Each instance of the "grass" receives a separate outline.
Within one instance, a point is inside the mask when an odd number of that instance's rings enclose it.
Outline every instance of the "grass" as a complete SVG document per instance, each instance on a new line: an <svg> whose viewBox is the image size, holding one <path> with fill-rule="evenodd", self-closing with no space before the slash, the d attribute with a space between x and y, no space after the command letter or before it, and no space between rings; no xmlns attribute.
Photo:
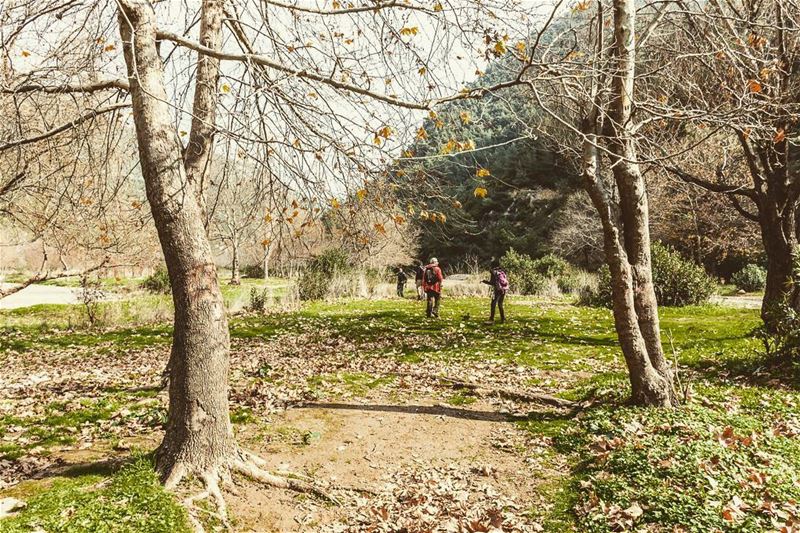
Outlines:
<svg viewBox="0 0 800 533"><path fill-rule="evenodd" d="M20 417L8 415L0 416L0 439L4 440L0 446L0 460L14 460L34 449L41 453L46 453L50 448L74 444L83 431L102 438L104 431L108 432L114 423L120 424L124 422L123 418L135 418L144 425L155 428L165 421L165 413L154 399L148 399L148 391L133 394L109 391L100 399L85 399L69 404L57 401L47 404L41 413ZM117 420L111 421L116 414Z"/></svg>
<svg viewBox="0 0 800 533"><path fill-rule="evenodd" d="M689 404L674 410L639 409L624 404L628 389L626 369L620 355L610 310L510 299L506 309L510 319L506 324L485 325L489 299L444 299L440 320L426 320L420 303L410 300L310 302L294 313L233 316L230 321L232 338L239 343L274 341L284 335L301 335L355 347L359 357L393 357L405 361L475 362L484 365L508 365L537 370L528 384L541 386L567 399L595 401L578 416L535 411L519 427L551 445L539 458L540 495L549 505L532 510L549 531L605 532L623 530L708 531L760 531L777 529L798 514L792 502L800 499L800 387L792 372L777 372L759 354L760 345L751 333L760 323L757 310L708 306L660 309L664 346L669 358L679 361L682 381L690 383L694 394ZM0 355L42 348L136 349L167 343L172 331L167 324L133 325L99 331L37 327L25 322L32 315L43 320L53 309L33 309L26 312L0 314L0 320L12 316L18 320L0 342ZM37 439L61 432L69 425L91 424L110 415L110 405L90 404L67 419L56 409L24 424L27 432L34 424L48 429ZM360 397L383 385L387 379L365 373L336 372L310 378L311 390L329 387ZM26 448L1 441L0 453L11 458L26 453ZM247 408L232 413L236 424L251 423L256 415ZM458 392L447 399L451 405L466 406L475 398ZM67 482L58 492L73 498L86 489ZM304 445L316 437L287 431L285 438ZM268 380L269 367L258 370Z"/></svg>
<svg viewBox="0 0 800 533"><path fill-rule="evenodd" d="M0 310L0 353L7 351L22 352L38 348L64 348L78 346L95 346L110 345L117 349L135 349L170 342L172 333L170 322L173 310L171 296L167 294L152 294L137 289L121 299L98 303L99 323L93 328L88 328L85 310L81 304L43 304L22 308ZM266 289L277 299L287 291L287 280L272 278L265 280L243 278L240 285L221 284L225 306L230 310L237 311L248 304L251 289ZM115 290L124 287L135 290L141 280L121 281L109 278L109 289ZM63 286L70 286L71 277L51 282L63 282Z"/></svg>
<svg viewBox="0 0 800 533"><path fill-rule="evenodd" d="M25 497L27 505L22 511L12 517L0 520L0 533L28 533L32 531L46 531L50 533L161 533L165 532L186 533L190 531L185 511L172 496L166 492L158 481L149 458L139 456L107 478L106 473L78 472L72 477L58 477L49 482L46 490L27 493L23 484L9 492L8 496Z"/></svg>
<svg viewBox="0 0 800 533"><path fill-rule="evenodd" d="M351 395L358 396L364 396L371 390L378 388L395 380L393 376L373 376L367 373L360 372L356 373L346 372L339 372L334 374L322 374L310 377L308 381L312 391L321 388L332 385L338 390L343 390Z"/></svg>
<svg viewBox="0 0 800 533"><path fill-rule="evenodd" d="M740 395L729 388L702 388L703 402L695 402L676 410L643 409L605 406L593 410L578 423L560 433L578 444L577 463L573 475L581 478L577 496L577 518L582 531L599 532L613 531L634 524L656 524L665 529L704 531L729 530L758 532L778 529L798 513L794 502L799 500L800 442L794 433L796 412L788 415L782 407L786 404L768 391L743 390ZM623 511L635 506L643 510L641 517L630 516ZM754 404L744 399L753 395L764 400ZM791 400L796 406L797 393L790 393ZM619 512L609 511L611 505Z"/></svg>

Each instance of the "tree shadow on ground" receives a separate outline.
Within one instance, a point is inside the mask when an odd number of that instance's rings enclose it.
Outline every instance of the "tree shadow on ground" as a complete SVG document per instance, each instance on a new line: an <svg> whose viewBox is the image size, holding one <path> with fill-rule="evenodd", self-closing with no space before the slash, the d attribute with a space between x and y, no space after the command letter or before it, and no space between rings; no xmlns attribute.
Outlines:
<svg viewBox="0 0 800 533"><path fill-rule="evenodd" d="M490 411L484 411L439 405L430 406L420 405L363 404L354 404L330 402L306 402L294 406L294 408L344 410L416 414L444 416L461 419L494 422L513 422L526 421L529 417Z"/></svg>
<svg viewBox="0 0 800 533"><path fill-rule="evenodd" d="M599 338L595 336L549 332L534 328L530 333L534 336L552 343L574 345L587 347L592 346L618 347L620 343L614 338Z"/></svg>
<svg viewBox="0 0 800 533"><path fill-rule="evenodd" d="M789 359L759 354L754 354L747 356L719 359L704 358L681 364L684 368L688 368L692 372L690 377L703 379L713 382L735 382L750 386L768 387L783 386L795 389L800 389L800 370L797 363Z"/></svg>
<svg viewBox="0 0 800 533"><path fill-rule="evenodd" d="M157 396L164 388L161 384L152 383L139 385L108 385L102 382L90 381L83 381L76 379L72 380L45 382L36 385L37 392L44 396L51 396L56 400L66 393L79 396L84 399L100 399L115 395L126 395L144 398ZM22 388L12 394L8 394L7 398L15 398L24 397L30 394L29 390Z"/></svg>
<svg viewBox="0 0 800 533"><path fill-rule="evenodd" d="M75 478L90 475L109 477L134 460L133 456L129 454L118 456L114 456L102 459L76 462L58 462L47 466L32 473L28 479L43 479L56 477Z"/></svg>

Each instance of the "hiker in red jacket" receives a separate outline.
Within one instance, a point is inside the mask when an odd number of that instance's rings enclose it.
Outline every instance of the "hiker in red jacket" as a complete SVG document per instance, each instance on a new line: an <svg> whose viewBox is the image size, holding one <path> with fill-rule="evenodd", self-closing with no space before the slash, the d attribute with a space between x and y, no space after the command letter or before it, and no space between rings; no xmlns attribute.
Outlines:
<svg viewBox="0 0 800 533"><path fill-rule="evenodd" d="M435 257L431 259L429 264L425 267L423 277L423 286L427 299L427 306L426 313L429 318L434 317L438 318L442 284L443 280L443 275L438 261Z"/></svg>

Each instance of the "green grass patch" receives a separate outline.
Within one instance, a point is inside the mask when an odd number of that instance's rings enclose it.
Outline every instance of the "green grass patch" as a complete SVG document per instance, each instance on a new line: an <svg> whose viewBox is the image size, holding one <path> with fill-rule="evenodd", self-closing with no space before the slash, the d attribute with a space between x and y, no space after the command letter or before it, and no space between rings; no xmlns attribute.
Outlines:
<svg viewBox="0 0 800 533"><path fill-rule="evenodd" d="M800 403L800 393L754 387L724 387L706 385L699 387L694 401L678 409L635 408L616 404L602 404L572 419L534 417L520 425L533 433L552 437L554 450L567 458L572 467L571 475L561 481L563 500L573 502L569 507L557 506L543 518L565 523L573 521L577 530L600 533L624 530L640 530L713 531L740 531L755 532L776 530L797 515L796 502L800 497L800 443L797 407Z"/></svg>
<svg viewBox="0 0 800 533"><path fill-rule="evenodd" d="M447 400L447 403L454 406L462 406L469 405L475 402L476 400L475 396L461 392L457 392L449 397Z"/></svg>
<svg viewBox="0 0 800 533"><path fill-rule="evenodd" d="M488 299L445 299L440 320L426 320L422 303L407 300L311 302L294 313L234 316L230 321L232 338L242 343L272 341L283 335L302 335L311 343L328 343L354 351L354 357L392 357L405 361L475 362L484 365L509 365L538 369L530 383L571 400L596 402L578 416L543 411L534 413L518 426L550 444L542 460L549 472L538 490L549 505L534 511L548 531L585 531L593 533L622 530L761 531L778 529L775 523L794 513L788 502L800 499L800 394L792 377L758 356L759 343L751 334L761 321L757 310L709 306L660 309L665 352L679 361L682 379L691 382L695 397L688 405L676 410L639 409L624 405L630 388L609 310L510 298L507 304L508 323L489 326L483 323L488 313ZM100 349L137 348L170 341L171 327L159 324L87 333L28 325L11 325L0 339L0 348L31 350L42 347L94 346ZM36 446L70 435L68 428L95 424L112 415L122 392L108 391L110 404L87 404L67 414L57 405L35 420L0 419L0 434L10 426L22 426ZM336 372L308 378L311 387L360 397L389 383L390 378L355 372ZM322 438L313 432L270 426L259 435L264 440L302 446ZM0 453L11 459L26 451L28 445L5 444ZM250 409L239 409L231 415L237 425L255 421ZM468 405L474 398L458 392L447 399L451 405ZM258 369L258 379L280 380L267 365ZM163 409L152 412L152 417L163 416ZM224 289L233 298L237 289Z"/></svg>
<svg viewBox="0 0 800 533"><path fill-rule="evenodd" d="M136 418L149 427L161 426L166 420L166 410L152 398L152 391L144 391L131 394L111 391L107 395L97 399L87 399L68 405L62 402L52 402L46 406L43 413L34 416L18 417L8 415L0 417L0 437L7 441L0 444L0 459L15 460L34 448L46 450L53 447L74 444L83 429L89 428L94 432L94 436L99 438L112 437L100 429L103 424L124 423L125 418Z"/></svg>
<svg viewBox="0 0 800 533"><path fill-rule="evenodd" d="M390 383L395 380L394 376L379 376L377 377L367 373L360 373L339 372L334 374L323 374L309 377L308 382L311 388L329 387L333 387L357 396L362 396L368 393L369 391Z"/></svg>
<svg viewBox="0 0 800 533"><path fill-rule="evenodd" d="M162 533L167 532L186 533L190 531L185 511L175 499L159 483L149 459L139 456L115 473L107 480L101 475L91 473L54 479L38 492L29 487L25 493L9 491L10 495L31 497L26 498L27 506L18 514L0 521L0 533L28 533L42 529L50 533Z"/></svg>

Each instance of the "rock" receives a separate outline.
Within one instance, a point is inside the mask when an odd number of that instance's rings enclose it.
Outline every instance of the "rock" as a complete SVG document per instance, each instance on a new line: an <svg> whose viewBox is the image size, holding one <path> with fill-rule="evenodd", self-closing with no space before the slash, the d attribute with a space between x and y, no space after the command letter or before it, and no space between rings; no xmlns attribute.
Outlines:
<svg viewBox="0 0 800 533"><path fill-rule="evenodd" d="M22 509L27 505L24 501L9 497L0 499L0 519L7 517Z"/></svg>
<svg viewBox="0 0 800 533"><path fill-rule="evenodd" d="M741 289L737 291L737 294L742 295L746 294L746 291L745 291Z"/></svg>

